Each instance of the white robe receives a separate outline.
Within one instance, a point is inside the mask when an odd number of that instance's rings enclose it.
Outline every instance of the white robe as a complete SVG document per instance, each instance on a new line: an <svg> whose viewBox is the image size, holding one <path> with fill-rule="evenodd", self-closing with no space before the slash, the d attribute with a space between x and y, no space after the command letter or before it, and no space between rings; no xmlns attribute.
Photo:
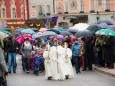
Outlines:
<svg viewBox="0 0 115 86"><path fill-rule="evenodd" d="M73 69L71 61L72 56L72 52L70 48L64 48L65 54L65 67L66 75L70 75L68 76L72 78L74 75Z"/></svg>
<svg viewBox="0 0 115 86"><path fill-rule="evenodd" d="M43 57L45 60L44 65L45 63L45 68L46 72L45 75L47 79L49 77L52 76L51 69L51 65L49 56L49 52L48 51L44 51L43 56Z"/></svg>
<svg viewBox="0 0 115 86"><path fill-rule="evenodd" d="M61 46L52 46L50 49L50 53L51 65L52 75L52 79L56 80L60 79L64 80L65 79L65 75L66 73L64 68L65 64L64 55L63 56L64 52L64 48Z"/></svg>

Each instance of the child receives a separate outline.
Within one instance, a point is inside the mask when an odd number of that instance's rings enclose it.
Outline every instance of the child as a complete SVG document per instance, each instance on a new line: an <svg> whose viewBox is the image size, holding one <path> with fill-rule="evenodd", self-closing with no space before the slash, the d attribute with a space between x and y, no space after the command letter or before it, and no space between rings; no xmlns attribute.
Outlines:
<svg viewBox="0 0 115 86"><path fill-rule="evenodd" d="M34 66L33 60L35 56L35 51L32 51L30 61L30 69L32 70Z"/></svg>
<svg viewBox="0 0 115 86"><path fill-rule="evenodd" d="M42 61L40 57L38 55L38 51L37 53L36 51L35 56L33 60L34 65L33 72L34 74L38 76L39 74L40 64L41 66Z"/></svg>

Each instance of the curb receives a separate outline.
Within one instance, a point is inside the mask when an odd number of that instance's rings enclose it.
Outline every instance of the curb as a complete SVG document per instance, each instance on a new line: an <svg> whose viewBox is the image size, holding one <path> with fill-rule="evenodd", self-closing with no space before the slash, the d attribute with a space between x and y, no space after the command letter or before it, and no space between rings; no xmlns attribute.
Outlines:
<svg viewBox="0 0 115 86"><path fill-rule="evenodd" d="M94 70L104 74L112 77L115 78L115 74L110 73L102 70L95 67L93 67Z"/></svg>

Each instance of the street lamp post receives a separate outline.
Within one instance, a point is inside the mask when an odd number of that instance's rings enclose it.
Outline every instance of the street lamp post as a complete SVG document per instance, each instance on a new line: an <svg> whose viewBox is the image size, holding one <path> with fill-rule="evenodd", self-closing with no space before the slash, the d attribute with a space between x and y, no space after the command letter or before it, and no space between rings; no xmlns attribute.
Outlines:
<svg viewBox="0 0 115 86"><path fill-rule="evenodd" d="M100 18L100 15L98 11L97 12L96 16L97 14L96 19L97 17L97 23Z"/></svg>

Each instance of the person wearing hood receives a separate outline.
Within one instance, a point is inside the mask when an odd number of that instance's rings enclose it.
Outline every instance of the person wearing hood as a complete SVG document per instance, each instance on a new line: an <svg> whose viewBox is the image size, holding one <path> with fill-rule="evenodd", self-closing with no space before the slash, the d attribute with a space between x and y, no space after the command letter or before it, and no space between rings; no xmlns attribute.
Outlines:
<svg viewBox="0 0 115 86"><path fill-rule="evenodd" d="M80 43L79 43L77 38L75 38L71 41L73 41L72 48L72 56L74 63L77 75L79 72L80 74L80 62L81 64L80 59Z"/></svg>

